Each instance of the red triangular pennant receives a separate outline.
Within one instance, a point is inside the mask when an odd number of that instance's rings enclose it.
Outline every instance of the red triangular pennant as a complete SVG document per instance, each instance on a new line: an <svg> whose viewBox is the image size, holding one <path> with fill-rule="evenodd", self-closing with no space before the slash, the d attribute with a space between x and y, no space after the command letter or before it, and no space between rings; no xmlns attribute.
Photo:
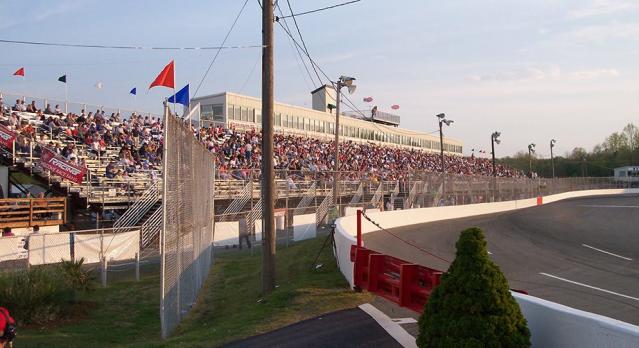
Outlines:
<svg viewBox="0 0 639 348"><path fill-rule="evenodd" d="M22 67L18 69L13 75L16 76L20 76L24 77L25 75L25 71L24 67Z"/></svg>
<svg viewBox="0 0 639 348"><path fill-rule="evenodd" d="M156 86L162 86L171 88L175 88L174 77L174 61L172 60L161 72L150 85L149 89Z"/></svg>

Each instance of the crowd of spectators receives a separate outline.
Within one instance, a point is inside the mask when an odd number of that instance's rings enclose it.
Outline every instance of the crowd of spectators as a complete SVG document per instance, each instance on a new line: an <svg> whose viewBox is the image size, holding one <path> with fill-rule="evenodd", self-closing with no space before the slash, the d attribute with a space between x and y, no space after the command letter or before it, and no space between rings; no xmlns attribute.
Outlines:
<svg viewBox="0 0 639 348"><path fill-rule="evenodd" d="M107 148L118 149L117 159L110 159L106 165L105 177L110 178L121 178L138 171L151 171L160 167L162 156L162 121L158 118L133 114L123 119L118 112L107 115L102 111L63 114L57 104L53 110L47 104L44 111L36 108L35 102L27 104L19 99L12 108L6 108L0 103L6 116L1 122L20 133L15 145L19 152L29 151L29 139L37 144L33 152L38 157L42 146L49 146L72 163L83 165L84 159L80 159L77 144L82 145L83 150L91 159L104 156ZM345 141L340 144L340 170L352 176L373 175L382 180L396 180L409 171L441 172L441 160L439 154L420 150L374 144ZM261 132L254 130L237 131L236 129L219 126L192 130L195 134L216 157L219 177L225 179L245 179L261 168L262 154L260 147L262 141ZM294 135L276 134L274 140L275 169L306 173L328 173L334 169L334 142ZM492 162L487 158L445 155L445 168L447 173L469 175L492 175ZM497 177L515 177L524 176L521 172L502 165L496 165ZM67 140L62 142L50 142L50 137ZM27 117L21 116L23 112L32 113Z"/></svg>
<svg viewBox="0 0 639 348"><path fill-rule="evenodd" d="M160 167L162 151L162 123L159 118L132 114L127 118L122 118L118 112L107 115L102 109L87 113L84 109L79 113L63 113L58 104L53 111L48 103L43 110L37 109L34 101L26 106L24 101L18 99L13 107L6 107L0 99L0 108L3 112L1 123L17 132L16 151L20 153L32 152L35 157L39 157L44 146L48 146L52 150L74 164L85 165L86 158L101 159L106 165L105 177L110 178L123 178L134 172L152 170ZM105 157L108 148L117 150L117 158ZM30 142L35 145L30 149ZM52 141L57 139L62 141Z"/></svg>
<svg viewBox="0 0 639 348"><path fill-rule="evenodd" d="M441 172L441 159L439 154L420 150L380 145L372 143L360 143L345 141L340 144L340 171L347 172L354 176L365 174L374 174L384 180L395 180L405 173L412 171ZM261 133L255 130L242 131L218 126L199 130L195 133L216 156L219 175L224 178L246 178L251 170L257 170L261 167L262 155L260 150ZM274 156L275 168L299 172L323 173L334 170L334 142L293 135L276 134L274 138ZM447 173L467 175L493 175L491 159L486 158L445 155L445 168ZM499 164L495 166L498 177L521 177L524 173Z"/></svg>

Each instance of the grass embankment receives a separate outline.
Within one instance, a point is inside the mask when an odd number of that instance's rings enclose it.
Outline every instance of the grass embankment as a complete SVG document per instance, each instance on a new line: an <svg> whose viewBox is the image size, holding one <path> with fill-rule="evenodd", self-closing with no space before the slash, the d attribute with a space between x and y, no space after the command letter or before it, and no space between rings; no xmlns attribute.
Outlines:
<svg viewBox="0 0 639 348"><path fill-rule="evenodd" d="M315 271L312 263L323 242L323 237L278 249L277 260L277 289L265 298L261 296L261 255L257 249L252 254L248 251L218 253L212 270L194 308L171 338L165 341L160 339L159 306L159 277L158 266L149 266L139 283L131 279L132 275L121 275L105 289L100 288L90 293L81 294L86 309L73 314L73 318L56 326L43 328L20 328L14 347L104 347L123 346L146 347L168 346L208 347L217 346L238 339L265 332L325 313L354 306L371 300L370 294L352 292L338 269L330 247L325 249L318 262L324 265Z"/></svg>

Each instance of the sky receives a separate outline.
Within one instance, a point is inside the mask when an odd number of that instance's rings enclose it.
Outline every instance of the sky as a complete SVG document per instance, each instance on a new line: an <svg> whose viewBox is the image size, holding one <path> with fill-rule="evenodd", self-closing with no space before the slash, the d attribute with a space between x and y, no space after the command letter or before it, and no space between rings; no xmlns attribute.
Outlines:
<svg viewBox="0 0 639 348"><path fill-rule="evenodd" d="M437 129L436 114L443 112L456 123L445 129L445 135L463 141L466 155L473 149L490 151L490 133L500 130L502 143L495 148L498 157L515 154L534 142L541 157L549 156L549 141L556 138L555 154L563 154L578 146L591 149L609 134L639 120L639 0L457 0L453 1L407 0L398 1L364 0L350 5L297 17L297 22L311 57L333 80L342 75L356 76L357 91L350 97L359 109L371 108L361 99L371 96L380 110L389 111L392 104L400 104L401 127L429 133ZM82 44L191 47L219 46L244 2L240 0L155 1L39 0L3 0L0 4L0 39ZM162 100L172 92L165 88L146 88L171 58L175 60L177 85L190 84L192 97L216 52L212 50L189 50L171 51L98 49L19 45L0 42L0 88L2 92L64 100L64 87L56 78L67 73L69 100L160 113ZM197 96L229 91L260 97L261 90L260 48L223 49L199 89ZM275 97L278 102L311 107L310 91L320 85L311 70L312 82L285 32L275 25ZM226 45L244 46L261 44L261 10L256 0L249 0ZM335 4L344 0L288 0L295 14ZM21 66L27 70L25 79L10 76ZM286 0L278 1L283 12L290 12ZM138 87L137 99L128 94L131 87Z"/></svg>

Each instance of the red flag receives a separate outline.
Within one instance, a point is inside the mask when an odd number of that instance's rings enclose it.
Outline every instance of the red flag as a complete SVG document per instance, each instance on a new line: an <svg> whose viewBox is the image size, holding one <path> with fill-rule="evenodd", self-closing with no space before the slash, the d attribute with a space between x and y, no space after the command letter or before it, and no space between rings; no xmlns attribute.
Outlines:
<svg viewBox="0 0 639 348"><path fill-rule="evenodd" d="M149 89L156 86L162 86L171 88L175 88L174 77L174 61L172 60L161 72L150 85Z"/></svg>
<svg viewBox="0 0 639 348"><path fill-rule="evenodd" d="M24 67L22 67L18 69L13 75L16 76L20 76L24 77L25 75L25 71Z"/></svg>

